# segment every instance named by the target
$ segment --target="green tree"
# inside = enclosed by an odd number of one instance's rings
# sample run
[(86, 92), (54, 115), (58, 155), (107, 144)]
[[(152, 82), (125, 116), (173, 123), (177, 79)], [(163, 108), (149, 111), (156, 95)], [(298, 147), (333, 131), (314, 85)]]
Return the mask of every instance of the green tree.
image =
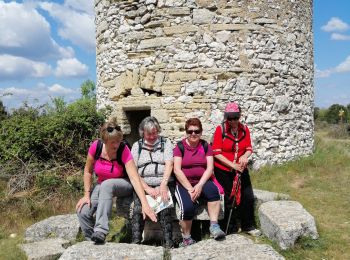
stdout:
[(314, 107), (314, 120), (317, 120), (319, 116), (320, 108), (318, 107)]
[(95, 84), (94, 82), (90, 80), (85, 80), (81, 85), (81, 90), (82, 98), (85, 99), (94, 99), (96, 98), (95, 89)]
[(339, 112), (340, 110), (344, 110), (344, 116), (343, 118), (347, 119), (349, 114), (348, 110), (345, 106), (338, 104), (333, 104), (333, 105), (329, 107), (327, 111), (325, 116), (327, 122), (332, 124), (336, 124), (340, 122)]
[(3, 104), (3, 103), (0, 99), (0, 121), (1, 121), (6, 118), (7, 118), (8, 114), (4, 105)]

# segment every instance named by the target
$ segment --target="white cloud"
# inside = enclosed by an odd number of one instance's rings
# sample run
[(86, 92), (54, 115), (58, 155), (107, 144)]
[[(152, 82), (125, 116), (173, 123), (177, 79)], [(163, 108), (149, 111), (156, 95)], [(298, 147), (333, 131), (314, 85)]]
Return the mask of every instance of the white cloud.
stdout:
[(316, 69), (315, 72), (315, 78), (325, 78), (330, 76), (332, 72), (329, 70), (322, 70), (324, 71)]
[(345, 40), (350, 40), (350, 35), (346, 35), (337, 33), (332, 33), (331, 35), (331, 39), (334, 40), (342, 40), (347, 41)]
[(2, 89), (0, 89), (0, 96), (1, 96), (7, 93), (11, 93), (11, 95), (2, 96), (2, 100), (5, 106), (10, 109), (19, 107), (22, 103), (27, 101), (28, 105), (40, 105), (51, 101), (55, 97), (62, 97), (68, 102), (76, 100), (80, 95), (80, 90), (61, 86), (60, 84), (55, 84), (48, 86), (43, 83), (38, 83), (38, 85), (32, 88), (14, 87), (14, 86)]
[(55, 84), (49, 87), (48, 88), (49, 92), (59, 94), (64, 94), (62, 95), (69, 94), (73, 93), (75, 92), (71, 89), (70, 88), (66, 88), (58, 84)]
[(43, 62), (38, 62), (27, 59), (22, 57), (18, 57), (9, 55), (0, 55), (0, 80), (20, 80), (31, 77), (38, 78), (49, 76), (52, 72), (51, 66)]
[(65, 0), (65, 1), (64, 5), (68, 7), (69, 8), (75, 9), (75, 10), (84, 12), (90, 15), (94, 16), (94, 1), (92, 0)]
[(84, 64), (79, 61), (75, 58), (71, 58), (67, 59), (62, 59), (57, 61), (57, 67), (55, 71), (55, 75), (58, 77), (75, 77), (86, 76), (88, 73), (88, 67)]
[(94, 20), (93, 5), (92, 1), (80, 0), (66, 0), (65, 5), (60, 5), (55, 3), (49, 2), (44, 2), (40, 3), (40, 7), (47, 12), (61, 24), (61, 26), (58, 31), (58, 34), (63, 38), (69, 40), (73, 43), (89, 51), (95, 51), (95, 31)]
[(350, 56), (349, 56), (333, 70), (335, 71), (333, 72), (340, 73), (349, 72), (350, 70)]
[(332, 17), (328, 22), (327, 24), (321, 27), (322, 30), (328, 32), (341, 31), (345, 31), (349, 29), (349, 25), (348, 24), (344, 22), (340, 19), (336, 17)]
[(66, 57), (68, 53), (72, 54), (72, 49), (59, 46), (51, 37), (51, 31), (50, 24), (46, 21), (44, 17), (39, 14), (32, 4), (23, 4), (12, 2), (6, 3), (0, 0), (0, 54), (8, 54), (16, 56), (19, 56), (35, 60), (42, 60), (50, 58)]

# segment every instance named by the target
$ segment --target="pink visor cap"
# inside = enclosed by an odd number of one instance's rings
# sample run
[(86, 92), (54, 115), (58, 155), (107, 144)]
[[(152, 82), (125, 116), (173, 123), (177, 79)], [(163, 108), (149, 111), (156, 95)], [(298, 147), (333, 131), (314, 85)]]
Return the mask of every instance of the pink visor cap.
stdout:
[(231, 102), (233, 103), (228, 103), (225, 108), (225, 112), (224, 110), (225, 116), (227, 118), (231, 118), (240, 117), (241, 111), (241, 110), (239, 106), (236, 102)]

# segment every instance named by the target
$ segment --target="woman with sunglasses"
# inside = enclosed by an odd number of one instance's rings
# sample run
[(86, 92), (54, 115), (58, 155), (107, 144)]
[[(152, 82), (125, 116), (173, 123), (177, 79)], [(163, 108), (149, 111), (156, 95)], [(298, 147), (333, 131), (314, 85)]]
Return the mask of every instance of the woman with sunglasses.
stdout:
[[(160, 136), (161, 128), (157, 119), (151, 115), (142, 120), (139, 126), (139, 131), (141, 139), (134, 143), (131, 151), (140, 176), (142, 184), (146, 193), (154, 198), (161, 197), (163, 201), (167, 201), (170, 199), (169, 194), (169, 190), (172, 197), (175, 188), (174, 177), (171, 175), (173, 167), (173, 147), (170, 140), (162, 136)], [(166, 208), (158, 213), (158, 215), (163, 234), (164, 247), (169, 248), (173, 248), (174, 245), (172, 235), (173, 225), (172, 208)], [(134, 196), (134, 204), (132, 220), (132, 243), (136, 244), (140, 244), (142, 240), (142, 234), (145, 222), (142, 216), (140, 200), (137, 196)]]
[[(143, 217), (148, 216), (151, 220), (156, 221), (156, 217), (154, 212), (148, 205), (140, 179), (129, 148), (125, 144), (121, 144), (123, 137), (121, 129), (115, 122), (111, 121), (103, 124), (100, 130), (100, 135), (102, 142), (101, 150), (98, 149), (98, 140), (94, 141), (89, 149), (84, 170), (84, 197), (80, 199), (76, 206), (77, 213), (82, 231), (87, 240), (91, 240), (97, 243), (103, 243), (109, 231), (108, 223), (111, 213), (113, 196), (122, 197), (132, 196), (133, 188), (141, 200)], [(97, 175), (97, 184), (93, 187), (92, 185), (93, 173)], [(118, 149), (123, 149), (120, 154), (122, 166), (118, 161)], [(96, 221), (95, 224), (93, 216), (96, 212)], [(124, 171), (125, 166), (126, 174)]]
[[(242, 124), (239, 120), (241, 116), (241, 109), (236, 102), (227, 103), (224, 113), (224, 122), (216, 128), (213, 139), (214, 171), (215, 177), (224, 189), (225, 195), (225, 219), (220, 223), (224, 226), (229, 225), (228, 233), (234, 233), (238, 232), (237, 219), (237, 214), (240, 219), (241, 225), (241, 230), (253, 236), (258, 236), (262, 233), (255, 228), (254, 205), (254, 198), (253, 191), (247, 167), (248, 161), (253, 151), (252, 149), (250, 133), (248, 127)], [(232, 207), (233, 199), (236, 199), (237, 205), (239, 200), (234, 195), (240, 197), (240, 204), (234, 210), (229, 224), (229, 213)], [(240, 174), (241, 182), (240, 190), (233, 189), (233, 184), (237, 174)]]
[(219, 189), (211, 179), (213, 172), (213, 158), (212, 149), (210, 145), (201, 140), (202, 130), (202, 126), (201, 121), (197, 118), (191, 118), (186, 121), (185, 128), (187, 137), (178, 143), (174, 150), (174, 172), (177, 179), (176, 190), (175, 194), (180, 210), (180, 224), (182, 231), (183, 241), (179, 246), (188, 246), (195, 243), (191, 236), (191, 230), (192, 222), (195, 212), (195, 208), (199, 198), (205, 199), (208, 203), (208, 210), (210, 221), (210, 233), (213, 238), (218, 240), (224, 238), (225, 234), (220, 228), (218, 221), (218, 217), (220, 209), (220, 198)]

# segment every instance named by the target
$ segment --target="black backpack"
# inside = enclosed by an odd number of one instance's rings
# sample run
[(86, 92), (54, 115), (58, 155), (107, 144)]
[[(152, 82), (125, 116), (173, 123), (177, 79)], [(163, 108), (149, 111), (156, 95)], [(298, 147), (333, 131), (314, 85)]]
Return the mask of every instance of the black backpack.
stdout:
[[(177, 145), (182, 155), (183, 158), (184, 156), (184, 146), (182, 142), (183, 141), (179, 141), (178, 143), (177, 141)], [(208, 145), (207, 141), (201, 139), (200, 141), (202, 146), (203, 146), (203, 148), (205, 152), (205, 154), (207, 153), (208, 149)]]
[[(116, 159), (112, 160), (113, 161), (117, 161), (117, 163), (123, 167), (123, 175), (126, 176), (127, 176), (125, 165), (122, 160), (122, 155), (125, 147), (126, 145), (129, 149), (131, 148), (129, 143), (124, 139), (123, 139), (120, 144), (116, 153)], [(95, 161), (99, 159), (102, 152), (103, 144), (103, 143), (99, 138), (97, 142), (96, 152), (94, 158)], [(113, 172), (114, 167), (113, 163), (112, 165), (111, 172)]]

